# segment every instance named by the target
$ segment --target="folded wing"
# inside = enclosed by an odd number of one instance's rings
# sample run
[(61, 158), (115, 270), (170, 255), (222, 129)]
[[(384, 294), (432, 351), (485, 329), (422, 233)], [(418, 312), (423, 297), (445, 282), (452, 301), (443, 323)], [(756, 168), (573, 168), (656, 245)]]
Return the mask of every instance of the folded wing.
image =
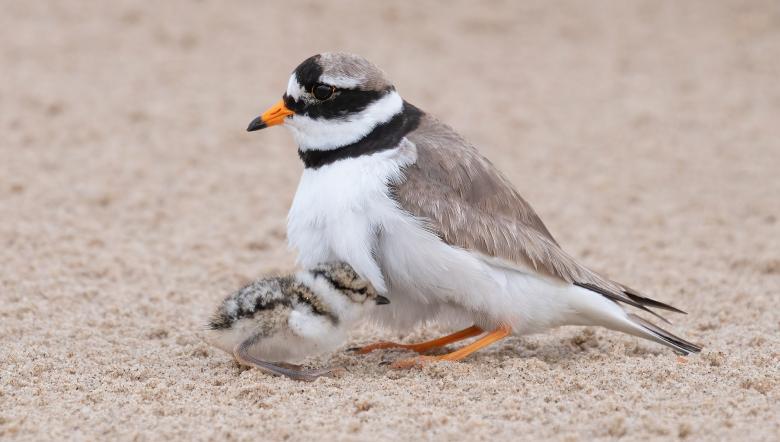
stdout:
[(615, 301), (633, 306), (662, 318), (647, 308), (652, 307), (683, 313), (672, 306), (650, 299), (627, 287), (604, 277), (580, 264), (560, 247), (533, 209), (518, 193), (507, 179), (484, 157), (453, 130), (426, 114), (417, 129), (407, 136), (417, 146), (418, 162), (405, 168), (405, 180), (392, 186), (393, 196), (403, 209), (427, 223), (429, 228), (448, 244), (479, 253), (491, 259), (496, 259), (521, 269), (530, 269), (548, 276), (586, 288)]

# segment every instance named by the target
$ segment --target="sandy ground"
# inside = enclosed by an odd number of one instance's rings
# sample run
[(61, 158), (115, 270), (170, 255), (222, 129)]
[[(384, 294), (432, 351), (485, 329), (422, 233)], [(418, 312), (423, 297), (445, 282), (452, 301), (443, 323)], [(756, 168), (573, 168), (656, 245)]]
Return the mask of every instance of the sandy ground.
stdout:
[[(182, 440), (199, 439), (249, 440), (488, 439), (578, 440), (613, 439), (771, 440), (780, 433), (780, 80), (780, 5), (776, 2), (619, 2), (610, 3), (412, 2), (397, 5), (359, 2), (208, 2), (50, 2), (3, 1), (0, 23), (0, 439)], [(285, 217), (301, 168), (291, 137), (282, 129), (247, 134), (246, 123), (283, 93), (289, 72), (305, 57), (327, 49), (360, 52), (385, 68), (405, 98), (455, 126), (498, 164), (535, 207), (565, 248), (592, 266), (690, 312), (676, 319), (676, 331), (707, 347), (703, 353), (684, 362), (658, 346), (604, 330), (569, 328), (543, 335), (508, 339), (461, 363), (436, 365), (410, 372), (394, 372), (378, 363), (409, 355), (394, 351), (362, 357), (340, 352), (312, 364), (341, 364), (349, 370), (345, 377), (304, 384), (243, 369), (200, 340), (202, 325), (219, 299), (253, 277), (293, 269), (294, 256), (285, 248)], [(383, 338), (420, 339), (443, 331), (432, 327), (401, 336), (367, 328), (356, 333), (352, 344)]]

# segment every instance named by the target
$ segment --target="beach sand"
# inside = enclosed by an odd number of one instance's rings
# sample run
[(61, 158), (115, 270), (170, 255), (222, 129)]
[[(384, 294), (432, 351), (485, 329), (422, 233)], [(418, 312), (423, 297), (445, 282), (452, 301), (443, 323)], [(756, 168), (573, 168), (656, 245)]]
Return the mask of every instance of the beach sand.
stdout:
[[(3, 1), (0, 29), (0, 440), (488, 440), (589, 440), (604, 439), (775, 440), (780, 431), (780, 21), (778, 2), (465, 2), (220, 2), (216, 1), (96, 2)], [(702, 354), (681, 359), (658, 345), (598, 328), (563, 328), (546, 334), (506, 339), (463, 361), (398, 372), (379, 363), (411, 355), (396, 351), (360, 356), (343, 351), (311, 361), (311, 365), (343, 365), (344, 377), (301, 383), (245, 369), (202, 341), (202, 327), (220, 299), (252, 278), (294, 270), (294, 255), (285, 246), (285, 218), (302, 168), (291, 136), (282, 128), (247, 134), (246, 124), (283, 94), (290, 71), (304, 58), (327, 49), (360, 53), (383, 67), (406, 99), (454, 126), (498, 166), (535, 208), (564, 248), (593, 268), (690, 313), (671, 316), (674, 331), (704, 346)], [(385, 338), (415, 341), (448, 331), (431, 325), (404, 334), (365, 327), (355, 332), (349, 346)]]

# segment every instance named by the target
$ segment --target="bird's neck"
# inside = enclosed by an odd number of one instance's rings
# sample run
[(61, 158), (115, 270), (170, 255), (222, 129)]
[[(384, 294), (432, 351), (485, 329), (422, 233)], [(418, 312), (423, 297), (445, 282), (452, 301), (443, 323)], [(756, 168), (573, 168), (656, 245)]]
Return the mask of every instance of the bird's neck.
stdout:
[(316, 149), (299, 146), (298, 154), (307, 169), (316, 169), (340, 160), (371, 154), (396, 147), (407, 134), (416, 128), (419, 124), (422, 113), (419, 109), (404, 101), (400, 111), (392, 115), (390, 119), (375, 126), (367, 133), (353, 142), (327, 149)]

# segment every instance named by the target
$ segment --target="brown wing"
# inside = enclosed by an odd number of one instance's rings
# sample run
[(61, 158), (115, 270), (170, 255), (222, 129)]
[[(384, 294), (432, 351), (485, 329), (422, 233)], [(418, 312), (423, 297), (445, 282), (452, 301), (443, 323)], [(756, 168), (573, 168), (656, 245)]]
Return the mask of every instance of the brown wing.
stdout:
[(490, 162), (453, 130), (428, 115), (424, 115), (418, 128), (407, 136), (417, 147), (417, 162), (405, 168), (405, 181), (393, 186), (393, 195), (403, 209), (428, 223), (430, 229), (448, 244), (507, 261), (521, 268), (529, 268), (551, 277), (587, 288), (615, 300), (644, 309), (644, 305), (677, 310), (665, 304), (645, 298), (637, 293), (590, 270), (563, 251), (533, 209), (518, 193), (511, 184)]

